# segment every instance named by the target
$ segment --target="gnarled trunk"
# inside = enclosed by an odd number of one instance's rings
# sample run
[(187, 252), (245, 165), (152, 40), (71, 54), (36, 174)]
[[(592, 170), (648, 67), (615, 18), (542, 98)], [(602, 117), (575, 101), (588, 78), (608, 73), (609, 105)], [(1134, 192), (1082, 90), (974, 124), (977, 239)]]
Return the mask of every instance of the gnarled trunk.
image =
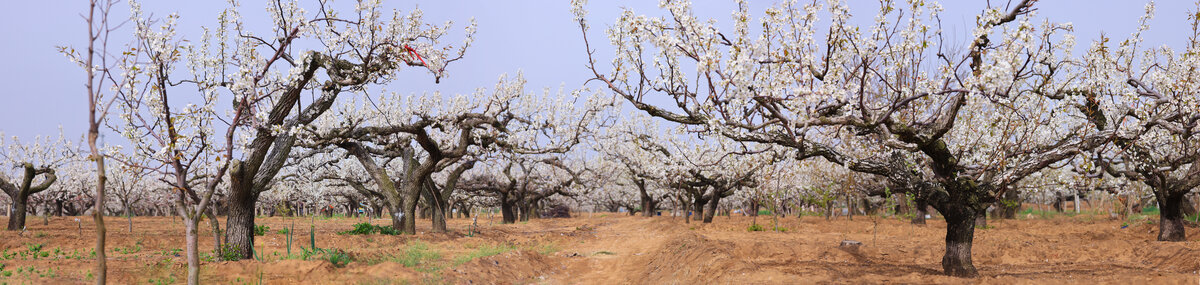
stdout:
[(649, 195), (643, 194), (641, 197), (641, 210), (643, 217), (651, 217), (655, 216), (657, 204)]
[(27, 197), (14, 197), (10, 212), (11, 214), (7, 226), (7, 230), (21, 230), (25, 227), (25, 223), (27, 210)]
[(232, 251), (237, 254), (223, 255), (243, 259), (254, 259), (254, 229), (255, 223), (254, 206), (258, 196), (252, 189), (252, 180), (244, 170), (241, 162), (235, 162), (231, 165), (230, 174), (231, 192), (227, 199), (228, 210), (225, 239), (226, 249)]
[(431, 212), (432, 228), (431, 232), (438, 233), (442, 233), (447, 232), (446, 216), (447, 206), (443, 200), (442, 202), (440, 195), (433, 194), (435, 195), (429, 195), (432, 200), (428, 203), (432, 206)]
[(404, 224), (404, 219), (403, 212), (400, 206), (399, 207), (397, 203), (395, 206), (391, 205), (387, 205), (390, 218), (392, 222), (392, 227), (395, 229), (401, 229)]
[(228, 256), (243, 259), (253, 259), (254, 238), (253, 234), (255, 214), (254, 207), (258, 196), (252, 188), (252, 177), (244, 177), (250, 174), (241, 171), (240, 162), (234, 162), (230, 171), (230, 191), (227, 203), (227, 213), (225, 242), (228, 246), (226, 250), (231, 250), (237, 253)]
[(501, 198), (501, 205), (500, 205), (502, 216), (502, 224), (510, 224), (515, 223), (517, 218), (514, 209), (514, 203), (510, 201), (506, 198)]
[(942, 262), (942, 264), (945, 274), (952, 276), (963, 277), (973, 277), (978, 276), (977, 269), (973, 266), (971, 250), (973, 241), (974, 225), (976, 221), (977, 215), (976, 211), (968, 206), (962, 205), (951, 205), (942, 211), (947, 223), (947, 231), (945, 239), (946, 247)]
[(721, 198), (719, 194), (714, 194), (709, 200), (707, 210), (704, 212), (703, 223), (711, 223), (716, 213), (720, 198)]
[(1155, 195), (1160, 203), (1160, 216), (1158, 241), (1184, 241), (1186, 237), (1186, 232), (1184, 226), (1184, 217), (1182, 213), (1182, 205), (1186, 199), (1184, 197), (1185, 192), (1181, 191), (1171, 191), (1171, 189), (1164, 189), (1166, 190), (1155, 191)]

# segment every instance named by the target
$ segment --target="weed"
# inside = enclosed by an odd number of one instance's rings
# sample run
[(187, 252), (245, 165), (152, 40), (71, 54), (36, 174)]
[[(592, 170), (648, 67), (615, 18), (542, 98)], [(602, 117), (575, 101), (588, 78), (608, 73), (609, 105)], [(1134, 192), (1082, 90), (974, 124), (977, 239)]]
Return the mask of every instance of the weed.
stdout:
[(257, 236), (264, 236), (266, 233), (270, 228), (269, 226), (263, 225), (256, 225), (254, 228), (254, 235)]
[(761, 231), (765, 231), (765, 229), (762, 225), (756, 224), (751, 224), (747, 229), (747, 231), (754, 232)]
[(322, 259), (328, 261), (336, 267), (340, 268), (345, 266), (349, 264), (352, 260), (351, 256), (339, 249), (332, 249), (330, 250), (325, 250)]
[(228, 261), (239, 260), (242, 258), (237, 251), (240, 249), (235, 245), (227, 243), (222, 245), (219, 251), (220, 257), (219, 255), (220, 260), (226, 260)]
[(284, 228), (277, 231), (278, 234), (289, 234), (290, 232), (291, 231), (287, 228)]
[(360, 224), (355, 224), (353, 229), (346, 231), (340, 232), (337, 234), (346, 235), (368, 235), (377, 233), (381, 234), (390, 235), (397, 235), (401, 233), (396, 229), (391, 226), (381, 226), (375, 225), (368, 223), (358, 223)]

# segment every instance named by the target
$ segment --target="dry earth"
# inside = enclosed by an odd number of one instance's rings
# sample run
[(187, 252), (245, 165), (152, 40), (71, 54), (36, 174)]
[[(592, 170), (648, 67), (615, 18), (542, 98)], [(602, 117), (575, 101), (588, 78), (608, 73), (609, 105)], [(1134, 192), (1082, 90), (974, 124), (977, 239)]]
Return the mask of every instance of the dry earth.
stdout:
[[(713, 224), (685, 223), (681, 218), (663, 217), (646, 218), (612, 214), (586, 214), (572, 219), (544, 219), (502, 226), (495, 217), (479, 219), (480, 233), (466, 237), (469, 219), (453, 219), (450, 224), (455, 233), (406, 236), (337, 234), (364, 220), (352, 218), (261, 218), (258, 222), (271, 228), (255, 241), (262, 259), (233, 262), (205, 261), (201, 272), (204, 283), (233, 284), (514, 284), (730, 284), (865, 283), (1004, 284), (1023, 283), (1084, 284), (1195, 284), (1200, 281), (1200, 230), (1188, 227), (1189, 242), (1154, 242), (1157, 226), (1142, 220), (1122, 229), (1122, 222), (1100, 216), (1086, 215), (989, 221), (992, 228), (977, 230), (973, 258), (983, 277), (971, 280), (939, 275), (945, 223), (932, 219), (927, 226), (916, 226), (898, 219), (859, 217), (828, 220), (819, 217), (781, 218), (779, 224), (786, 232), (748, 232), (752, 217), (718, 217)], [(41, 217), (30, 217), (27, 233), (0, 231), (1, 284), (67, 284), (92, 282), (93, 263), (88, 257), (94, 241), (89, 218), (51, 217), (47, 226)], [(115, 284), (169, 284), (183, 282), (185, 274), (182, 225), (170, 217), (134, 217), (132, 234), (125, 218), (109, 217), (110, 280)], [(301, 246), (308, 247), (310, 222), (314, 224), (317, 248), (340, 249), (354, 260), (341, 268), (317, 257), (301, 261)], [(211, 261), (212, 243), (207, 220), (203, 225), (201, 249)], [(294, 224), (292, 258), (287, 257), (287, 235), (278, 231)], [(838, 248), (843, 239), (863, 242), (858, 250)], [(772, 218), (765, 216), (757, 219), (769, 229)], [(419, 230), (428, 230), (428, 221), (419, 221)], [(374, 224), (388, 224), (387, 220), (373, 220)]]

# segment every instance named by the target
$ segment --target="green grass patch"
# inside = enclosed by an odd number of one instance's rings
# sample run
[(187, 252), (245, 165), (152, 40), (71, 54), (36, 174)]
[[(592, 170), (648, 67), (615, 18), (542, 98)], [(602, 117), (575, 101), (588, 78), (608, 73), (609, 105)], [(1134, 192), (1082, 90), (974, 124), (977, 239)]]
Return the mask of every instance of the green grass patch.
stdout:
[(441, 252), (435, 249), (431, 248), (429, 244), (418, 240), (414, 240), (406, 245), (398, 254), (384, 257), (381, 261), (386, 261), (395, 262), (407, 267), (412, 268), (420, 272), (434, 272), (438, 271), (444, 267), (442, 263), (443, 256)]
[(497, 255), (515, 250), (516, 248), (510, 245), (488, 245), (481, 245), (472, 251), (454, 258), (455, 265), (460, 265), (471, 261), (475, 259)]
[(544, 255), (549, 255), (558, 252), (562, 248), (555, 243), (548, 243), (546, 244), (542, 244), (530, 247), (531, 249), (539, 254)]

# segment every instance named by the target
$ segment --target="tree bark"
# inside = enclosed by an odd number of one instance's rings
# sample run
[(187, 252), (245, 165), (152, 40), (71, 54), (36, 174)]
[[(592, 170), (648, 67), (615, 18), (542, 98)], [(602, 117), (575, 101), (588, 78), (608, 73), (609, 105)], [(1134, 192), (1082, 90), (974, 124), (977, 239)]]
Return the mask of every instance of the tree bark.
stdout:
[(1186, 232), (1184, 226), (1184, 217), (1181, 210), (1184, 200), (1185, 192), (1181, 191), (1172, 191), (1172, 189), (1163, 189), (1165, 190), (1155, 191), (1156, 196), (1160, 202), (1160, 220), (1159, 224), (1160, 230), (1158, 237), (1158, 241), (1184, 241), (1186, 237)]
[(7, 226), (7, 230), (21, 230), (25, 227), (25, 223), (27, 210), (27, 197), (21, 197), (18, 199), (14, 199), (13, 203), (11, 207), (9, 219)]
[(656, 210), (656, 204), (653, 200), (649, 195), (643, 194), (641, 198), (641, 202), (642, 216), (647, 217), (651, 217), (655, 216)]
[(911, 224), (918, 225), (926, 225), (926, 218), (928, 208), (928, 204), (924, 201), (918, 198), (915, 202), (916, 206), (915, 207), (914, 215), (911, 221)]
[(720, 198), (720, 195), (715, 193), (709, 200), (707, 210), (704, 212), (703, 223), (711, 223), (715, 215)]
[(501, 197), (501, 202), (502, 224), (511, 224), (516, 222), (516, 216), (514, 211), (514, 207), (513, 203), (506, 198)]
[(187, 281), (189, 285), (195, 285), (199, 284), (199, 263), (200, 265), (198, 246), (198, 235), (197, 231), (198, 225), (198, 218), (185, 218), (186, 228), (185, 237), (187, 260), (187, 273), (188, 271)]
[(254, 235), (253, 230), (255, 225), (253, 209), (258, 196), (252, 188), (252, 183), (244, 170), (240, 161), (234, 161), (230, 169), (230, 178), (231, 190), (227, 200), (228, 210), (225, 241), (228, 250), (234, 251), (239, 259), (253, 259), (254, 245)]
[(641, 179), (635, 180), (639, 189), (641, 203), (642, 215), (645, 217), (651, 217), (655, 216), (657, 204), (654, 200), (652, 196), (650, 196), (645, 186), (645, 181)]
[(438, 233), (447, 233), (446, 214), (448, 206), (446, 204), (439, 193), (433, 188), (432, 181), (428, 181), (430, 182), (426, 185), (427, 199), (431, 208), (431, 212), (432, 228), (431, 232)]
[(760, 206), (757, 200), (752, 198), (749, 202), (749, 206), (746, 213), (745, 214), (749, 216), (756, 217), (758, 216), (758, 210)]
[(996, 216), (1003, 219), (1014, 219), (1021, 206), (1021, 203), (1018, 190), (1009, 189), (1009, 190), (1005, 192), (1002, 198), (997, 204)]
[(390, 218), (392, 223), (392, 227), (395, 229), (400, 229), (403, 227), (404, 223), (403, 211), (399, 205), (400, 204), (393, 205), (387, 205)]
[(976, 221), (976, 214), (974, 210), (966, 206), (952, 205), (942, 212), (946, 219), (947, 223), (947, 231), (945, 239), (946, 247), (945, 253), (943, 257), (942, 264), (945, 274), (952, 276), (963, 277), (974, 277), (978, 276), (977, 269), (973, 266), (971, 250), (973, 241), (974, 225)]
[(694, 209), (691, 214), (691, 218), (696, 221), (702, 221), (703, 219), (704, 206), (707, 201), (702, 198), (698, 197), (694, 199), (693, 204)]

